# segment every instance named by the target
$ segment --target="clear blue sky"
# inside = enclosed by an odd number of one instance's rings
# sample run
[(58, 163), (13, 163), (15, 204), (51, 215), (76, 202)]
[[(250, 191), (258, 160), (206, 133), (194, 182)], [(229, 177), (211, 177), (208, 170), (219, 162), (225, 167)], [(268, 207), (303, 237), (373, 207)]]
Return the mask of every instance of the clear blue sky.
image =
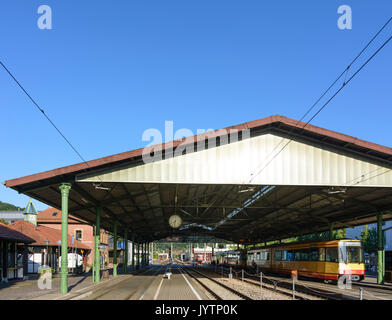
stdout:
[[(164, 129), (164, 120), (174, 120), (174, 129), (219, 128), (277, 114), (298, 119), (320, 94), (336, 77), (392, 14), (391, 0), (357, 1), (312, 0), (304, 1), (216, 0), (82, 1), (66, 0), (24, 1), (2, 0), (0, 6), (0, 58), (9, 68), (84, 156), (88, 160), (145, 146), (141, 139), (143, 131), (149, 128)], [(78, 158), (4, 71), (0, 69), (0, 96), (1, 134), (0, 181), (14, 178), (80, 162)], [(391, 147), (392, 89), (392, 44), (389, 44), (366, 68), (315, 120), (313, 124)], [(44, 3), (53, 9), (53, 30), (40, 30), (37, 26), (37, 8)], [(343, 31), (337, 28), (338, 8), (342, 3), (352, 6), (353, 29)], [(0, 185), (0, 200), (24, 207), (28, 199)], [(392, 33), (392, 24), (370, 50), (375, 48)], [(39, 210), (47, 206), (36, 202)]]

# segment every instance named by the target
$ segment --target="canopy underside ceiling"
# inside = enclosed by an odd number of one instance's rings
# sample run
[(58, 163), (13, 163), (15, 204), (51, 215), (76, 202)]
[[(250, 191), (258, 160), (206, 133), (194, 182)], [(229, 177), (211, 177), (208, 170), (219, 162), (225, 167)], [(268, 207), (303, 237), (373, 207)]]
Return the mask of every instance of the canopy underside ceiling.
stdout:
[[(95, 224), (95, 208), (98, 204), (103, 207), (102, 227), (112, 231), (114, 219), (119, 220), (119, 228), (123, 231), (127, 225), (130, 229), (130, 240), (134, 235), (138, 240), (148, 241), (177, 236), (194, 236), (200, 234), (235, 242), (255, 243), (297, 235), (329, 230), (329, 224), (334, 223), (334, 228), (347, 227), (375, 222), (377, 212), (384, 212), (384, 219), (392, 219), (392, 194), (390, 188), (351, 187), (347, 189), (324, 187), (275, 186), (208, 185), (105, 183), (107, 190), (97, 189), (93, 183), (74, 183), (70, 192), (69, 205), (69, 213)], [(26, 194), (60, 209), (61, 201), (58, 186), (47, 188)], [(168, 223), (168, 218), (175, 213), (182, 217), (184, 225), (194, 225), (184, 230), (172, 230)], [(244, 209), (244, 204), (261, 190), (268, 190)], [(238, 213), (217, 226), (220, 221), (238, 211)]]
[[(139, 149), (33, 175), (6, 181), (6, 186), (61, 210), (61, 197), (59, 185), (64, 182), (72, 184), (69, 199), (69, 213), (92, 224), (96, 223), (96, 207), (103, 207), (101, 226), (111, 232), (115, 220), (119, 221), (120, 236), (129, 227), (128, 238), (137, 241), (150, 241), (176, 237), (187, 240), (200, 236), (242, 243), (256, 243), (329, 230), (331, 223), (336, 229), (376, 222), (376, 214), (382, 211), (384, 220), (392, 220), (392, 149), (283, 117), (273, 116), (229, 128), (251, 130), (248, 136), (241, 134), (238, 140), (227, 139), (227, 134), (212, 133), (218, 139), (215, 146), (201, 136), (194, 136), (188, 144), (194, 147), (172, 157), (166, 144), (158, 145), (164, 159), (151, 163), (143, 163), (143, 150)], [(168, 219), (173, 214), (179, 214), (183, 220), (183, 226), (177, 230), (169, 228)], [(170, 144), (176, 147), (182, 146), (183, 140), (177, 140)], [(206, 146), (205, 150), (196, 149), (198, 145)]]

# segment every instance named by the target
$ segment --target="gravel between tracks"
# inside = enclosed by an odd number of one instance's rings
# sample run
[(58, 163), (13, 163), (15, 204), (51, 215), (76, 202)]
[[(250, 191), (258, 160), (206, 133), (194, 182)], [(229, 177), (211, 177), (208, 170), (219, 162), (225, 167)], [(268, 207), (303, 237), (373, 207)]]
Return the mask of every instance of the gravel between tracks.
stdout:
[(292, 300), (292, 298), (282, 294), (276, 293), (264, 287), (263, 288), (263, 296), (260, 292), (260, 288), (246, 282), (232, 278), (231, 281), (227, 278), (216, 278), (214, 279), (246, 295), (254, 300)]
[(288, 296), (274, 292), (264, 287), (263, 288), (263, 295), (261, 296), (260, 292), (260, 288), (254, 285), (233, 278), (231, 281), (227, 278), (223, 278), (212, 272), (205, 270), (199, 270), (203, 273), (217, 281), (245, 295), (254, 300), (292, 300), (292, 298)]
[(202, 283), (209, 288), (214, 292), (221, 298), (224, 300), (243, 300), (243, 299), (231, 292), (220, 286), (209, 279), (191, 270), (187, 270)]

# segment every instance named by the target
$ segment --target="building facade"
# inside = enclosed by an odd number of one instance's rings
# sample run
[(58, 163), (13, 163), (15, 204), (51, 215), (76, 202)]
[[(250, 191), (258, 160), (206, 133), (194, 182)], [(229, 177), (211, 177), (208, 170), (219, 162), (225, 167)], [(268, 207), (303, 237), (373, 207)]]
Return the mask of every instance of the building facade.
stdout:
[[(93, 255), (92, 250), (94, 241), (93, 240), (93, 227), (86, 222), (79, 219), (69, 214), (68, 223), (68, 234), (85, 246), (89, 248), (89, 253), (86, 259), (86, 272), (91, 269), (93, 261)], [(49, 208), (38, 213), (37, 218), (37, 225), (43, 226), (59, 230), (61, 230), (61, 210), (53, 208)], [(101, 228), (100, 237), (100, 245), (101, 263), (104, 268), (109, 266), (109, 233), (105, 230)]]

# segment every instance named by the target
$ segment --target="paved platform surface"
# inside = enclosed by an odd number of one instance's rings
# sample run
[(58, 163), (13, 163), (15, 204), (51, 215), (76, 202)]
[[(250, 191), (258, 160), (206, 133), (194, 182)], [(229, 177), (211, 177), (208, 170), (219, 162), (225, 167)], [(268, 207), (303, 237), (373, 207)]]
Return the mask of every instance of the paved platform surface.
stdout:
[[(141, 298), (141, 300), (210, 300), (210, 297), (206, 294), (204, 289), (192, 278), (182, 271), (178, 265), (172, 265), (160, 272), (159, 276), (154, 280)], [(167, 272), (171, 273), (170, 279), (166, 276), (164, 276)]]
[(132, 275), (123, 278), (118, 281), (110, 283), (109, 285), (102, 288), (96, 289), (94, 288), (90, 294), (86, 295), (82, 300), (137, 300), (144, 292), (150, 285), (161, 271), (165, 267), (159, 266), (151, 266), (151, 267), (137, 274)]
[[(38, 288), (38, 276), (32, 275), (29, 280), (13, 280), (8, 283), (0, 283), (0, 300), (45, 300), (60, 299), (65, 296), (75, 295), (87, 288), (97, 286), (97, 284), (93, 282), (91, 273), (87, 273), (80, 275), (70, 275), (68, 278), (68, 284), (69, 294), (65, 295), (60, 293), (60, 278), (57, 274), (52, 280), (52, 290), (43, 290)], [(102, 280), (101, 284), (115, 280), (110, 274), (109, 279)], [(121, 274), (120, 273), (119, 277), (126, 276)]]

